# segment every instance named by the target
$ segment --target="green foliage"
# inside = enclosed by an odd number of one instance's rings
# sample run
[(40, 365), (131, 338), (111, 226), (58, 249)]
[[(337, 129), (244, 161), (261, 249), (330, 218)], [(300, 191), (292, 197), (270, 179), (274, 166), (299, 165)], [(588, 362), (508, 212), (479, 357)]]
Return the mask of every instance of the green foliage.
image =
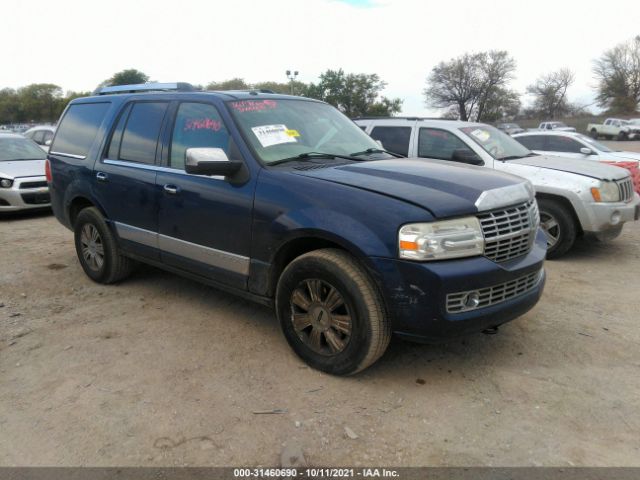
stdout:
[(343, 70), (328, 70), (321, 75), (318, 84), (310, 84), (305, 92), (306, 96), (324, 101), (334, 106), (351, 118), (362, 116), (389, 116), (399, 112), (402, 105), (402, 99), (389, 99), (379, 95), (386, 85), (377, 74), (345, 74)]
[(251, 87), (241, 78), (233, 78), (220, 82), (210, 82), (205, 88), (205, 90), (215, 91), (222, 90), (245, 90)]
[(607, 51), (598, 59), (594, 63), (593, 71), (598, 82), (597, 91), (597, 100), (599, 105), (613, 114), (633, 114), (637, 109), (640, 103), (640, 34), (632, 40), (622, 43)]
[(423, 92), (427, 105), (433, 107), (447, 109), (450, 116), (451, 108), (456, 108), (458, 112), (458, 117), (462, 120), (488, 121), (492, 117), (504, 111), (512, 110), (516, 104), (515, 100), (518, 94), (506, 87), (512, 79), (516, 66), (515, 60), (509, 56), (507, 52), (493, 50), (472, 54), (465, 54), (446, 62), (441, 62), (433, 68), (427, 79), (427, 86)]
[(21, 123), (30, 122), (37, 123), (52, 122), (56, 121), (69, 101), (80, 96), (86, 96), (90, 92), (68, 92), (63, 96), (61, 88), (53, 84), (32, 84), (16, 90), (7, 88), (0, 91), (0, 124)]
[(136, 69), (126, 69), (116, 73), (110, 78), (102, 82), (101, 86), (110, 86), (125, 85), (138, 84), (145, 83), (149, 81), (149, 77), (144, 73)]

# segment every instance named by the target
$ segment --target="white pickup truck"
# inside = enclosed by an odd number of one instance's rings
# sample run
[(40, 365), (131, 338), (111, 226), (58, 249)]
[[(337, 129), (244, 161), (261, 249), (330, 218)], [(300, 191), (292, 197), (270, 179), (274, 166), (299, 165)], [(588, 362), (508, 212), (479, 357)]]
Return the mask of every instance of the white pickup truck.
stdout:
[(596, 139), (601, 136), (608, 139), (627, 140), (632, 140), (640, 138), (640, 125), (635, 124), (623, 119), (611, 118), (607, 118), (603, 124), (589, 124), (587, 130), (594, 139)]

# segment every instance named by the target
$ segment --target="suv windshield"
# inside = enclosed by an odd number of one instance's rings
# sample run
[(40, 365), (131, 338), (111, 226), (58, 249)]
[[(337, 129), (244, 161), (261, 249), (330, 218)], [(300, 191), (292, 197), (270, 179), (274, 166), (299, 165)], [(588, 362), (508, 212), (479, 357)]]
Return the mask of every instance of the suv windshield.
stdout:
[(325, 154), (347, 156), (375, 154), (381, 151), (380, 146), (349, 119), (333, 107), (319, 102), (300, 99), (258, 99), (226, 102), (230, 110), (245, 138), (252, 146), (261, 161), (268, 164), (308, 154), (317, 154), (321, 152)]
[(500, 160), (512, 160), (534, 155), (531, 151), (505, 133), (493, 127), (486, 125), (477, 125), (479, 126), (466, 127), (459, 129), (479, 145), (495, 159)]
[(7, 137), (9, 138), (0, 138), (0, 161), (11, 161), (34, 160), (42, 160), (46, 159), (46, 153), (36, 144), (31, 140), (24, 138)]

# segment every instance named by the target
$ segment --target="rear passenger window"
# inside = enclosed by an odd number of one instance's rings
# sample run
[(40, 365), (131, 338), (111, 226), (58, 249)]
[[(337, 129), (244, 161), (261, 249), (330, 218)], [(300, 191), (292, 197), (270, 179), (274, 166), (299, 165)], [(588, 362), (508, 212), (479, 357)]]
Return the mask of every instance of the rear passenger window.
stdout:
[(420, 128), (418, 151), (418, 156), (446, 160), (452, 160), (454, 150), (463, 150), (473, 152), (465, 143), (452, 133), (444, 130), (427, 128)]
[(127, 161), (149, 164), (155, 164), (156, 151), (161, 127), (168, 104), (165, 102), (142, 102), (138, 103), (134, 103), (127, 120), (122, 136), (118, 158)]
[(184, 170), (186, 149), (191, 148), (222, 148), (229, 157), (230, 149), (230, 136), (217, 110), (213, 105), (196, 103), (182, 103), (178, 109), (174, 126), (170, 151), (170, 167)]
[(96, 137), (99, 128), (111, 103), (83, 103), (71, 105), (66, 112), (57, 129), (53, 144), (51, 147), (51, 154), (59, 154), (86, 157)]
[(545, 151), (545, 137), (540, 135), (533, 135), (531, 136), (526, 136), (513, 138), (518, 142), (530, 150), (538, 150)]
[(370, 135), (375, 140), (379, 140), (382, 144), (384, 149), (404, 156), (408, 156), (411, 127), (385, 127), (375, 126)]

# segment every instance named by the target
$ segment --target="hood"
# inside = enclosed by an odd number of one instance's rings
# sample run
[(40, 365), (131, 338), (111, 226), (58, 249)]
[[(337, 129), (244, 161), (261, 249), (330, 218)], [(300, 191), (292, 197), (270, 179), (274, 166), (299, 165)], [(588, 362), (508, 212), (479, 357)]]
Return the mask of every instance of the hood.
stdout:
[(45, 175), (45, 160), (21, 160), (19, 161), (0, 161), (0, 176), (5, 178), (14, 179), (20, 177), (43, 176)]
[(613, 161), (627, 160), (632, 161), (640, 161), (640, 153), (624, 151), (617, 152), (603, 152), (599, 154), (604, 160), (608, 160), (609, 158)]
[[(507, 194), (514, 193), (513, 187), (517, 185), (519, 194), (526, 193), (524, 186), (527, 182), (519, 177), (485, 168), (436, 160), (416, 158), (372, 161), (319, 169), (293, 170), (296, 174), (320, 179), (354, 187), (402, 200), (424, 208), (429, 211), (437, 218), (474, 214), (479, 210), (475, 203), (486, 206), (482, 210), (493, 208), (498, 205), (484, 201), (488, 197), (495, 198), (493, 190), (506, 188)], [(504, 205), (509, 204), (509, 199), (504, 195)], [(518, 198), (517, 201), (525, 201), (527, 198)]]
[(513, 163), (566, 172), (584, 176), (601, 180), (618, 180), (628, 176), (628, 171), (617, 167), (597, 162), (586, 161), (582, 159), (576, 159), (554, 156), (539, 155), (537, 156), (527, 157), (520, 159), (507, 161)]

